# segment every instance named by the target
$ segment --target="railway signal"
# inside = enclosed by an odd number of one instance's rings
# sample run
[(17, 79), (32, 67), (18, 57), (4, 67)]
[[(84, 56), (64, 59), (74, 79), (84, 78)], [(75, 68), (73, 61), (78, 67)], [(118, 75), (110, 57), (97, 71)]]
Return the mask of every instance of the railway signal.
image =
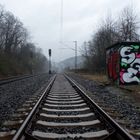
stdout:
[(51, 56), (52, 52), (50, 48), (48, 51), (49, 55), (49, 74), (51, 74)]

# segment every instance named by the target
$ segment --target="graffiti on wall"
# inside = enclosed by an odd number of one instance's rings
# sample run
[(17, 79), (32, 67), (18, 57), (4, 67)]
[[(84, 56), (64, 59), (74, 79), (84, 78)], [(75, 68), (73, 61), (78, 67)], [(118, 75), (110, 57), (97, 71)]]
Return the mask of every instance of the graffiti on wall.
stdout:
[(136, 84), (140, 84), (140, 46), (138, 45), (130, 45), (128, 46), (122, 46), (120, 50), (120, 83), (121, 85)]

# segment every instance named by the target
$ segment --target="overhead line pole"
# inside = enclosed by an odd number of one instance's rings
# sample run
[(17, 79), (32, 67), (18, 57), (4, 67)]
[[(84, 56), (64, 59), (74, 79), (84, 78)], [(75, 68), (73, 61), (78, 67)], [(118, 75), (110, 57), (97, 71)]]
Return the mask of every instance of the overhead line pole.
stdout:
[(75, 45), (75, 72), (77, 72), (77, 41), (74, 41)]
[(60, 15), (60, 43), (64, 42), (63, 41), (63, 0), (61, 0), (61, 4)]

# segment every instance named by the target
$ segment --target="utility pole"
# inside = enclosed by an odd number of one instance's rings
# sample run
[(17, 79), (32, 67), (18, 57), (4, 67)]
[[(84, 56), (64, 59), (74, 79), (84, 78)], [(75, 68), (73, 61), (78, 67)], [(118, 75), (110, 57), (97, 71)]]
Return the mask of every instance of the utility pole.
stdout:
[(49, 56), (49, 74), (51, 74), (51, 49), (48, 50)]
[(75, 45), (75, 74), (77, 71), (77, 41), (74, 41)]
[(60, 43), (63, 43), (63, 0), (61, 0), (61, 4), (60, 15)]

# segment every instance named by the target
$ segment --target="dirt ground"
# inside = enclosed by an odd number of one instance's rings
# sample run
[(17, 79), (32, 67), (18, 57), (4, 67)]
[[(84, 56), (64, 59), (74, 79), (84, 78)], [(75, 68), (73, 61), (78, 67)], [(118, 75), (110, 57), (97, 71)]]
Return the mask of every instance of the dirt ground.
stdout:
[(97, 81), (99, 84), (106, 86), (113, 86), (114, 88), (118, 88), (122, 90), (125, 94), (126, 96), (135, 100), (135, 103), (139, 105), (140, 107), (140, 85), (126, 86), (112, 85), (108, 79), (106, 75), (102, 75), (102, 74), (99, 75), (95, 74), (97, 75), (90, 74), (86, 74), (80, 73), (80, 75), (81, 75), (86, 79)]

